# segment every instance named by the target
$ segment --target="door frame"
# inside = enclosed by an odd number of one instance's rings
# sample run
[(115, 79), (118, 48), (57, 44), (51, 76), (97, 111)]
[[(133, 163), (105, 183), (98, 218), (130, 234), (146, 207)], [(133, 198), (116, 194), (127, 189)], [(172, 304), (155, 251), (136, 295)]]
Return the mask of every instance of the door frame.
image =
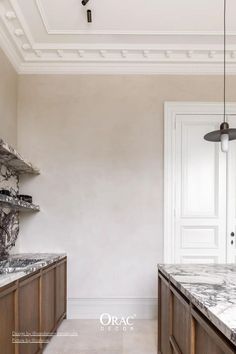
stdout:
[[(175, 134), (176, 128), (176, 115), (203, 115), (223, 115), (223, 102), (168, 102), (168, 101), (164, 103), (164, 263), (173, 263), (175, 246), (174, 232), (175, 226), (175, 175), (174, 177), (176, 159), (175, 148), (176, 138)], [(236, 115), (236, 103), (227, 103), (227, 116)]]

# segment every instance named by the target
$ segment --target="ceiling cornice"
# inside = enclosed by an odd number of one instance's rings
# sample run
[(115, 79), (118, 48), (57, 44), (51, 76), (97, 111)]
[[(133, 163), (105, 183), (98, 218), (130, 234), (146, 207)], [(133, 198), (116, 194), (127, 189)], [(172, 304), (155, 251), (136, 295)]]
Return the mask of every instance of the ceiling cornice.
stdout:
[[(18, 69), (18, 74), (60, 74), (67, 75), (71, 74), (86, 75), (222, 75), (222, 64), (196, 64), (190, 63), (187, 65), (182, 63), (178, 64), (174, 63), (170, 64), (162, 64), (158, 63), (154, 64), (125, 63), (121, 64), (113, 63), (102, 63), (98, 64), (88, 63), (71, 64), (65, 63), (40, 63), (42, 64), (34, 63), (21, 63)], [(227, 73), (231, 75), (236, 75), (236, 64), (234, 64)]]
[[(86, 43), (82, 44), (74, 43), (37, 43), (34, 39), (26, 22), (20, 10), (17, 0), (6, 0), (0, 3), (0, 45), (19, 74), (139, 74), (204, 75), (208, 74), (213, 75), (222, 74), (223, 48), (215, 38), (220, 37), (221, 33), (215, 32), (156, 32), (155, 35), (162, 38), (162, 44), (130, 44), (123, 42), (118, 44), (97, 42), (93, 44)], [(230, 44), (227, 51), (227, 73), (236, 75), (236, 45)], [(186, 37), (186, 42), (176, 44), (176, 38), (182, 36)], [(233, 39), (236, 44), (236, 33), (229, 34)], [(207, 37), (208, 41), (201, 41), (203, 37)], [(142, 32), (141, 36), (150, 34)], [(107, 30), (105, 34), (112, 34)], [(192, 42), (193, 37), (198, 40)]]

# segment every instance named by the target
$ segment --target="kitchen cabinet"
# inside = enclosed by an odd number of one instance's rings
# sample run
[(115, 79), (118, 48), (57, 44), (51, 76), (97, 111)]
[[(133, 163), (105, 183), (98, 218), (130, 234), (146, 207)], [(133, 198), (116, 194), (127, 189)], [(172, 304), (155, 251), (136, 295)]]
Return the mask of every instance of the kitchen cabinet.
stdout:
[(169, 352), (169, 284), (164, 278), (158, 277), (158, 331), (158, 340), (159, 352), (163, 354), (168, 354)]
[(63, 260), (53, 265), (48, 267), (42, 271), (42, 306), (41, 304), (42, 312), (42, 327), (46, 333), (52, 333), (66, 313), (66, 262), (67, 261)]
[(192, 304), (190, 302), (159, 270), (158, 277), (158, 354), (235, 354), (236, 352), (235, 346)]
[[(42, 354), (45, 344), (39, 341), (49, 339), (51, 333), (55, 332), (62, 321), (66, 316), (66, 257), (38, 270), (0, 289), (0, 354)], [(22, 343), (22, 341), (30, 338), (31, 343)], [(22, 336), (24, 333), (32, 335), (29, 337)], [(21, 335), (11, 337), (14, 332)], [(49, 334), (48, 338), (45, 334)]]
[(9, 354), (15, 354), (15, 347), (12, 343), (12, 330), (14, 330), (16, 326), (16, 319), (17, 319), (15, 311), (15, 302), (16, 286), (15, 284), (12, 286), (4, 287), (0, 293), (0, 312), (1, 316), (0, 327), (0, 353)]
[[(40, 272), (37, 272), (36, 274), (29, 277), (25, 280), (18, 283), (18, 299), (16, 299), (18, 303), (18, 317), (19, 331), (16, 332), (25, 333), (27, 332), (32, 333), (39, 333), (40, 331), (39, 313), (40, 299), (40, 295), (39, 291), (40, 287)], [(28, 344), (26, 343), (19, 344), (19, 350), (20, 354), (34, 354), (39, 352), (40, 348), (40, 343), (34, 343), (33, 342), (38, 342), (38, 337), (31, 336), (32, 343)]]
[(189, 304), (171, 285), (169, 294), (170, 300), (169, 299), (171, 309), (170, 316), (170, 344), (173, 350), (175, 350), (178, 354), (178, 350), (182, 353), (188, 353), (190, 345), (190, 337), (188, 333), (189, 332), (190, 324), (189, 308)]
[(211, 353), (214, 354), (231, 354), (236, 352), (235, 350), (230, 349), (220, 333), (216, 330), (214, 330), (210, 324), (196, 311), (192, 310), (191, 314), (194, 320), (193, 325), (194, 323), (194, 329), (196, 342), (195, 349), (195, 354)]
[(66, 312), (66, 286), (67, 280), (66, 282), (67, 270), (67, 263), (64, 261), (60, 262), (59, 262), (57, 266), (55, 272), (56, 270), (56, 322), (60, 321), (60, 320), (64, 315)]
[(47, 333), (52, 333), (56, 324), (55, 317), (55, 300), (56, 300), (55, 296), (56, 292), (55, 283), (55, 266), (50, 266), (45, 270), (43, 271), (42, 278), (42, 287), (41, 291), (42, 295), (42, 326), (43, 330)]

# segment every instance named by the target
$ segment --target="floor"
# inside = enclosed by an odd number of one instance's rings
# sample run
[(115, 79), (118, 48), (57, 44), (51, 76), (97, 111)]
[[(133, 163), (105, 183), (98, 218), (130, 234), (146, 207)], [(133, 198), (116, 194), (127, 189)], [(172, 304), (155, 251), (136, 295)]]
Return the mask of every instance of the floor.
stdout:
[(57, 336), (54, 336), (45, 349), (44, 354), (157, 354), (157, 334), (156, 321), (152, 320), (136, 320), (132, 326), (118, 326), (102, 327), (98, 320), (65, 320), (59, 328)]

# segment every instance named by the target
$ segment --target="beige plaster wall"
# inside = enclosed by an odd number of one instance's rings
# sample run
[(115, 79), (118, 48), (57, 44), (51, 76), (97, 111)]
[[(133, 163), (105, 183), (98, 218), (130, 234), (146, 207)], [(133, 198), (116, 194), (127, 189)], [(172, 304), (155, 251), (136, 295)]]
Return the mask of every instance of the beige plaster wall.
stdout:
[[(163, 260), (163, 101), (220, 101), (222, 97), (222, 77), (218, 76), (55, 76), (19, 76), (18, 105), (18, 144), (20, 151), (41, 168), (42, 173), (39, 177), (28, 179), (23, 188), (24, 192), (32, 193), (36, 201), (41, 205), (42, 211), (33, 217), (25, 217), (21, 226), (20, 247), (21, 251), (66, 251), (69, 257), (68, 272), (68, 298), (156, 298), (156, 265)], [(231, 77), (228, 82), (230, 89), (229, 100), (236, 101), (236, 77)]]

